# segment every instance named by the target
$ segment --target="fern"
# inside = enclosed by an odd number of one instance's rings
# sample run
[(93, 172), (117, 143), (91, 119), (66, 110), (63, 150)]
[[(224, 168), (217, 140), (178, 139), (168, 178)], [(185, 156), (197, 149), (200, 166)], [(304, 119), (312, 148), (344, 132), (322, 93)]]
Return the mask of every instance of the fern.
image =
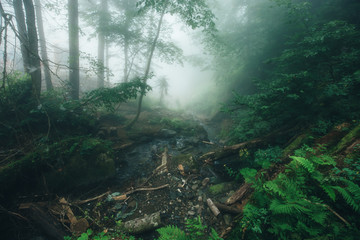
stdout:
[(325, 191), (332, 201), (335, 201), (336, 196), (335, 193), (334, 189), (332, 188), (333, 186), (324, 185), (320, 185), (321, 188)]
[(311, 173), (315, 171), (315, 168), (313, 163), (307, 159), (306, 159), (302, 157), (291, 156), (290, 158), (291, 158), (302, 165), (305, 169), (306, 169)]
[(271, 203), (269, 209), (275, 214), (296, 214), (300, 213), (309, 212), (309, 209), (305, 208), (305, 207), (300, 205), (298, 202), (288, 203), (284, 203), (278, 200), (279, 199), (274, 199)]
[(355, 202), (354, 198), (351, 196), (347, 190), (348, 189), (343, 188), (339, 186), (333, 186), (334, 189), (337, 190), (344, 199), (348, 205), (350, 205), (355, 211), (359, 211), (360, 209), (360, 208), (359, 204)]
[(175, 226), (169, 225), (170, 226), (163, 227), (159, 229), (157, 229), (157, 231), (160, 235), (158, 239), (159, 240), (174, 240), (172, 239), (181, 240), (188, 240), (188, 239), (184, 231)]

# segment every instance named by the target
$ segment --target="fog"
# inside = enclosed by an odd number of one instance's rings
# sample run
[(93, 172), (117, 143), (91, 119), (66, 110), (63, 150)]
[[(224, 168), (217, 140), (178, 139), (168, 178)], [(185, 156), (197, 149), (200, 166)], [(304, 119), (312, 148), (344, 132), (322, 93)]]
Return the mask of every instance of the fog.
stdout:
[[(160, 60), (157, 56), (154, 58), (151, 71), (154, 75), (148, 82), (153, 89), (148, 95), (155, 99), (159, 99), (159, 89), (157, 85), (157, 79), (164, 76), (168, 81), (169, 86), (168, 93), (164, 98), (166, 107), (178, 109), (189, 106), (193, 102), (199, 101), (199, 96), (205, 95), (209, 88), (213, 88), (215, 84), (213, 76), (214, 73), (208, 69), (204, 70), (205, 64), (209, 64), (210, 55), (205, 53), (206, 51), (201, 43), (199, 36), (201, 32), (192, 29), (183, 24), (179, 18), (168, 14), (164, 17), (169, 31), (161, 34), (169, 34), (165, 36), (170, 42), (174, 42), (183, 51), (182, 64), (176, 62), (170, 64)], [(43, 8), (43, 17), (45, 25), (46, 40), (48, 45), (49, 59), (57, 63), (67, 64), (68, 51), (67, 12), (64, 5), (64, 9), (58, 9), (58, 10)], [(80, 26), (81, 30), (80, 39), (80, 46), (81, 56), (80, 65), (84, 68), (89, 68), (88, 59), (83, 57), (86, 56), (96, 59), (97, 55), (97, 40), (96, 31), (93, 27), (89, 27), (80, 16)], [(110, 85), (118, 83), (122, 81), (123, 68), (122, 67), (124, 59), (123, 59), (121, 47), (112, 45), (109, 51), (110, 58), (108, 67), (111, 72), (110, 81)], [(97, 74), (91, 71), (79, 81), (84, 90), (88, 89), (86, 88), (88, 78), (93, 77)], [(192, 64), (191, 58), (202, 59), (203, 61), (202, 66)], [(140, 65), (146, 65), (143, 61)], [(67, 67), (62, 67), (65, 71)], [(60, 80), (66, 81), (65, 78)]]

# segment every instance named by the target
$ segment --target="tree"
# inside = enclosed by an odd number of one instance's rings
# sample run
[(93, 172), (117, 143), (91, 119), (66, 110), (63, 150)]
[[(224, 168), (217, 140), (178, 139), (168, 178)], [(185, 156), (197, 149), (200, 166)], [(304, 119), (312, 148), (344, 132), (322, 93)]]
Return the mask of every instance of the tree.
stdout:
[[(137, 4), (141, 11), (145, 11), (149, 9), (155, 9), (159, 13), (160, 17), (157, 26), (154, 38), (151, 43), (148, 56), (144, 74), (144, 82), (146, 85), (146, 82), (149, 77), (150, 69), (155, 49), (158, 43), (158, 41), (165, 14), (168, 13), (172, 15), (176, 14), (188, 25), (192, 27), (193, 29), (198, 28), (202, 28), (205, 33), (209, 34), (213, 34), (215, 30), (214, 15), (208, 7), (205, 0), (191, 1), (189, 0), (185, 1), (179, 0), (161, 0), (157, 1), (147, 0), (141, 0), (137, 2)], [(138, 104), (137, 113), (134, 119), (129, 123), (127, 127), (132, 127), (133, 125), (138, 119), (140, 115), (142, 106), (142, 102), (144, 95), (144, 91), (140, 94)]]
[(75, 100), (79, 100), (79, 92), (80, 88), (79, 83), (80, 83), (79, 60), (80, 51), (79, 50), (79, 33), (78, 10), (78, 0), (68, 0), (68, 9), (69, 17), (68, 21), (69, 29), (69, 74), (70, 94), (71, 98)]
[(35, 9), (37, 17), (37, 25), (39, 34), (39, 38), (41, 50), (41, 54), (45, 79), (46, 86), (47, 90), (51, 90), (53, 89), (53, 85), (51, 80), (51, 76), (49, 66), (49, 61), (47, 53), (46, 40), (44, 32), (43, 22), (41, 5), (40, 0), (35, 0)]
[(102, 0), (100, 4), (100, 8), (101, 10), (99, 14), (98, 38), (98, 87), (104, 87), (105, 75), (105, 64), (104, 66), (105, 60), (105, 43), (106, 33), (104, 30), (106, 27), (108, 21), (107, 17), (108, 13), (108, 1), (106, 0)]
[[(14, 0), (13, 5), (17, 22), (19, 34), (19, 38), (21, 43), (21, 48), (24, 66), (25, 71), (31, 75), (33, 96), (39, 97), (41, 92), (41, 77), (40, 58), (38, 54), (38, 42), (34, 6), (32, 0), (23, 0), (25, 1), (18, 0)], [(25, 15), (23, 11), (23, 5), (25, 10), (26, 16), (26, 21), (25, 19)]]

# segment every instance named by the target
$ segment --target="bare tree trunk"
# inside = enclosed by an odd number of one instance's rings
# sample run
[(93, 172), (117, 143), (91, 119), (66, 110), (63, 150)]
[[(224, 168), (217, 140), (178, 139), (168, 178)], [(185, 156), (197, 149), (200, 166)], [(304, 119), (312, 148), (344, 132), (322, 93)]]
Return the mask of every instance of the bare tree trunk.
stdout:
[(110, 78), (109, 63), (110, 56), (109, 53), (109, 41), (107, 41), (109, 40), (105, 41), (105, 59), (106, 75), (106, 81), (108, 85), (110, 82)]
[(98, 38), (98, 87), (104, 87), (105, 78), (105, 74), (104, 69), (105, 69), (104, 65), (105, 53), (105, 36), (104, 29), (103, 29), (106, 24), (106, 15), (108, 11), (108, 5), (107, 0), (102, 0), (101, 3), (101, 8), (99, 16)]
[(128, 67), (129, 69), (129, 55), (128, 57), (129, 43), (126, 35), (124, 38), (124, 82), (128, 82), (129, 72)]
[[(167, 6), (165, 6), (161, 13), (157, 28), (155, 37), (152, 43), (150, 48), (149, 55), (146, 66), (145, 71), (144, 77), (144, 81), (145, 85), (147, 83), (147, 79), (149, 75), (150, 71), (151, 64), (153, 56), (156, 46), (160, 33), (162, 24), (163, 22), (163, 18), (165, 14)], [(142, 106), (142, 101), (145, 94), (145, 89), (143, 88), (140, 95), (138, 104), (137, 113), (134, 119), (125, 127), (130, 128), (135, 124), (135, 123), (138, 119), (140, 115)]]
[(51, 76), (49, 68), (49, 61), (47, 52), (46, 41), (44, 31), (42, 13), (41, 5), (40, 0), (35, 0), (35, 9), (37, 17), (37, 24), (39, 35), (40, 47), (44, 73), (45, 77), (46, 88), (48, 91), (53, 89), (53, 85), (51, 80)]
[(69, 17), (68, 21), (69, 25), (69, 81), (71, 90), (70, 94), (72, 99), (77, 100), (79, 99), (79, 92), (80, 88), (79, 83), (80, 83), (79, 60), (79, 54), (80, 56), (79, 47), (79, 39), (78, 6), (78, 0), (68, 0), (68, 9)]
[(32, 0), (23, 0), (24, 5), (26, 14), (27, 33), (28, 37), (29, 65), (29, 72), (32, 80), (33, 90), (33, 94), (40, 97), (41, 89), (41, 75), (40, 58), (38, 54), (38, 41), (36, 25), (35, 12), (33, 2)]
[(18, 28), (20, 44), (23, 62), (24, 71), (27, 72), (29, 71), (29, 59), (27, 47), (28, 40), (27, 35), (27, 31), (25, 22), (25, 18), (23, 8), (22, 0), (13, 0), (13, 6), (15, 14), (17, 24)]

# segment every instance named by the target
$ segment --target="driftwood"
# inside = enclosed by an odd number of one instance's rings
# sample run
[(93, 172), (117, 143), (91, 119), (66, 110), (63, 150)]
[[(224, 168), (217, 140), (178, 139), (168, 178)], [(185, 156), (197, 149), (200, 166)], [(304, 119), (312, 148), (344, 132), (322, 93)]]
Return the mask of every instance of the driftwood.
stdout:
[(225, 212), (235, 214), (240, 214), (243, 212), (239, 209), (234, 207), (228, 206), (227, 205), (215, 202), (216, 203), (214, 203), (217, 208)]
[(157, 212), (150, 215), (145, 216), (142, 218), (137, 218), (133, 220), (128, 221), (124, 223), (124, 228), (126, 232), (133, 234), (137, 234), (145, 232), (151, 230), (155, 229), (161, 226), (161, 221), (160, 212)]
[(252, 187), (251, 189), (252, 184), (246, 183), (244, 183), (234, 194), (227, 199), (226, 204), (226, 205), (230, 205), (233, 204), (238, 201), (245, 197), (253, 191)]
[(213, 214), (217, 217), (220, 213), (219, 209), (217, 207), (209, 197), (207, 200), (207, 203), (209, 207)]
[(43, 210), (40, 206), (35, 203), (31, 203), (27, 204), (21, 204), (19, 208), (20, 208), (20, 210), (24, 212), (28, 218), (42, 230), (44, 234), (48, 236), (51, 239), (59, 240), (63, 240), (65, 235), (67, 235), (63, 229), (61, 224), (51, 215), (46, 211)]

